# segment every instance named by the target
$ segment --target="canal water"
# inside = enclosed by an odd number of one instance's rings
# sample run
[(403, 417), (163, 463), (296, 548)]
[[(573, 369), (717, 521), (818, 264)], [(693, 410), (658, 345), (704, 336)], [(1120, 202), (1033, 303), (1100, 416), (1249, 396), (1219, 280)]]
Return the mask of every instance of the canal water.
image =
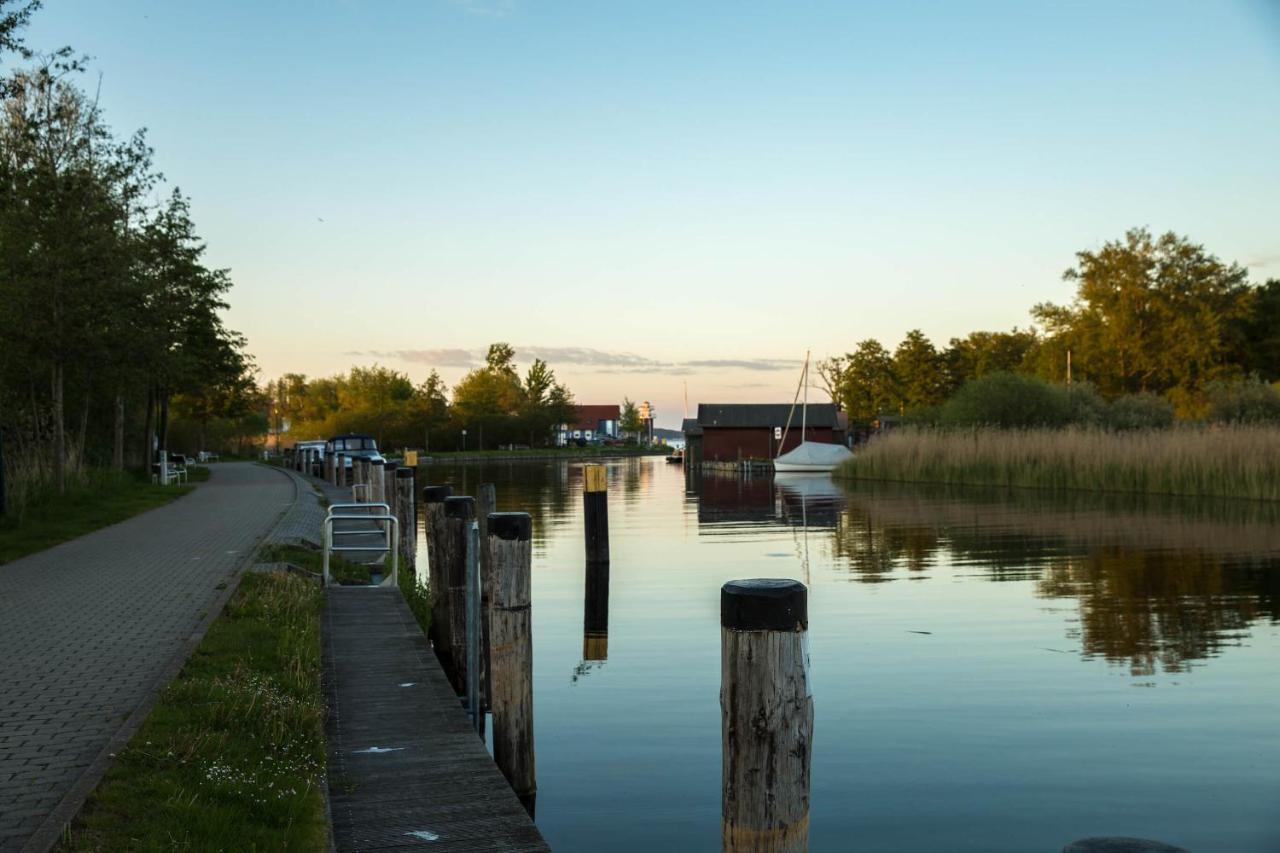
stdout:
[(810, 846), (813, 851), (1056, 851), (1071, 840), (1094, 835), (1145, 835), (1199, 851), (1246, 853), (1280, 850), (1280, 508), (1252, 503), (1204, 503), (1124, 497), (834, 484), (824, 478), (687, 478), (681, 468), (653, 457), (608, 463), (612, 563), (604, 615), (599, 590), (586, 600), (580, 464), (567, 462), (433, 466), (432, 479), (470, 495), (481, 481), (496, 483), (500, 510), (529, 511), (534, 517), (533, 624), (538, 826), (556, 851), (718, 851), (720, 826), (719, 589), (727, 579), (793, 577), (809, 585), (811, 671), (815, 705)]

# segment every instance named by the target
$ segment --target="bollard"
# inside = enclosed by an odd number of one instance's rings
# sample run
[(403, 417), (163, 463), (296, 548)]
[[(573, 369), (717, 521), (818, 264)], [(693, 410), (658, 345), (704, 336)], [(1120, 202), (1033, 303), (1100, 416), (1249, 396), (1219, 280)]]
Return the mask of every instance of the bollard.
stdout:
[(532, 525), (529, 513), (492, 513), (488, 519), (488, 550), (495, 581), (491, 596), (491, 665), (494, 760), (532, 817), (536, 795), (532, 686), (531, 589)]
[(1186, 849), (1151, 840), (1127, 837), (1094, 837), (1080, 840), (1072, 843), (1063, 848), (1062, 853), (1189, 853)]
[(582, 656), (585, 661), (606, 661), (608, 656), (608, 622), (610, 565), (606, 562), (586, 565), (585, 577), (583, 652)]
[(382, 474), (382, 486), (381, 490), (384, 502), (394, 509), (395, 489), (395, 473), (398, 468), (398, 463), (391, 461), (386, 461), (383, 467)]
[(447, 596), (440, 542), (443, 538), (445, 529), (444, 501), (452, 495), (452, 487), (447, 485), (427, 486), (423, 489), (424, 528), (427, 548), (428, 563), (427, 570), (432, 612), (428, 635), (443, 666), (449, 648), (447, 605)]
[(374, 503), (385, 503), (385, 492), (384, 488), (386, 460), (374, 459), (371, 463), (369, 478), (369, 502)]
[(394, 511), (398, 519), (399, 533), (400, 566), (408, 568), (416, 583), (416, 532), (417, 526), (414, 481), (414, 468), (401, 467), (396, 470)]
[(795, 580), (760, 579), (731, 581), (721, 588), (722, 679), (720, 696), (722, 716), (722, 845), (724, 851), (769, 851), (775, 853), (807, 851), (813, 716), (813, 702), (809, 683), (807, 652), (807, 588)]
[(605, 465), (596, 464), (584, 465), (584, 526), (587, 564), (610, 562), (609, 547), (607, 493), (607, 477)]
[(496, 511), (496, 486), (491, 483), (482, 483), (477, 487), (476, 502), (477, 521), (479, 525), (481, 580), (482, 633), (481, 648), (481, 689), (484, 710), (490, 710), (491, 679), (489, 674), (490, 662), (490, 615), (492, 607), (491, 590), (493, 586), (492, 565), (489, 559), (488, 538), (488, 516)]
[(447, 497), (444, 502), (445, 530), (437, 549), (442, 553), (442, 565), (447, 598), (447, 616), (449, 628), (449, 647), (451, 666), (445, 670), (457, 693), (463, 695), (466, 688), (466, 638), (467, 634), (466, 577), (467, 538), (471, 523), (475, 520), (475, 503), (473, 498), (468, 496)]

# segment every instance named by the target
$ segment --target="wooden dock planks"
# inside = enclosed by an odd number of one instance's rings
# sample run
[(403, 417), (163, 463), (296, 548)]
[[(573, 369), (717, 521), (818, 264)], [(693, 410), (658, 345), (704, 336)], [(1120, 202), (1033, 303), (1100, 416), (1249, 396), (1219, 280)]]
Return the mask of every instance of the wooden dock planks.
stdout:
[(329, 708), (327, 724), (329, 782), (335, 846), (338, 851), (427, 849), (435, 851), (550, 851), (479, 739), (397, 588), (329, 587), (324, 614), (325, 690)]

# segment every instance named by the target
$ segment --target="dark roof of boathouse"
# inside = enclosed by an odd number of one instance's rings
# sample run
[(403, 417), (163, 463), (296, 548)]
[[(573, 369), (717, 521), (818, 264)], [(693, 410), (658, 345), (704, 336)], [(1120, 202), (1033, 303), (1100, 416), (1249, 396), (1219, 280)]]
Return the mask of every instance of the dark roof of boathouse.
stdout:
[(687, 436), (697, 436), (702, 434), (702, 429), (696, 418), (683, 418), (682, 423), (681, 432)]
[[(777, 404), (699, 404), (697, 422), (700, 428), (769, 428), (786, 425), (793, 404), (781, 403)], [(807, 404), (807, 423), (810, 428), (835, 428), (839, 425), (837, 407), (831, 403), (818, 404)], [(798, 427), (801, 422), (801, 404), (796, 404), (794, 414), (790, 416), (792, 423)]]

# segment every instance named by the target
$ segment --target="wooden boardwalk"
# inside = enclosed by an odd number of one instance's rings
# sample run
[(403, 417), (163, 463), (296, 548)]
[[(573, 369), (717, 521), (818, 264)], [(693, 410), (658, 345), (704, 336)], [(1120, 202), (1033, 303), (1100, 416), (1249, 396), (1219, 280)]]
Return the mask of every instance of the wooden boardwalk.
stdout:
[(335, 846), (339, 851), (424, 849), (450, 851), (550, 851), (480, 740), (397, 588), (328, 587), (324, 617), (325, 690), (329, 708), (327, 725), (329, 782)]

